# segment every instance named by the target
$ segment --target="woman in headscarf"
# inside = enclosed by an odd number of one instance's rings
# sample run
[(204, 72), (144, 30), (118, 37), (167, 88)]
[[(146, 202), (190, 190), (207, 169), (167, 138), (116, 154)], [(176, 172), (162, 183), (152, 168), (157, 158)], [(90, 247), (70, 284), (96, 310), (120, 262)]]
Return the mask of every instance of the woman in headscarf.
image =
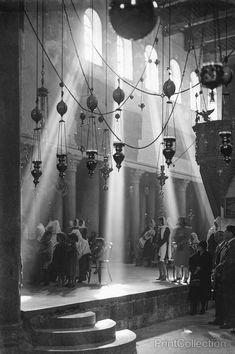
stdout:
[(158, 218), (158, 230), (157, 234), (158, 234), (157, 238), (157, 242), (156, 246), (158, 250), (159, 262), (159, 278), (156, 280), (161, 280), (165, 281), (167, 278), (166, 260), (172, 259), (171, 258), (171, 244), (170, 233), (170, 229), (167, 224), (165, 217), (164, 218), (163, 216)]
[(39, 249), (36, 256), (36, 261), (34, 275), (34, 283), (39, 285), (42, 281), (44, 285), (48, 285), (50, 280), (49, 267), (52, 261), (53, 253), (53, 245), (51, 240), (52, 238), (52, 233), (53, 232), (46, 230), (41, 239)]
[(193, 231), (190, 235), (189, 243), (190, 251), (190, 256), (194, 254), (197, 250), (197, 247), (199, 243), (199, 240), (197, 234), (194, 232)]
[(78, 239), (78, 241), (76, 245), (79, 256), (78, 255), (79, 269), (79, 274), (78, 278), (79, 282), (85, 281), (87, 277), (87, 273), (89, 269), (90, 263), (91, 252), (90, 247), (88, 241), (82, 237), (81, 232), (77, 229), (76, 229), (72, 231), (72, 233), (77, 235)]
[(221, 217), (219, 216), (214, 220), (213, 224), (208, 231), (206, 241), (208, 242), (212, 234), (213, 235), (214, 235), (216, 231), (224, 231), (224, 223)]
[(52, 232), (52, 239), (51, 239), (53, 246), (55, 246), (57, 237), (57, 233), (60, 233), (61, 231), (60, 225), (58, 220), (50, 220), (47, 225), (46, 228), (46, 230), (48, 230)]

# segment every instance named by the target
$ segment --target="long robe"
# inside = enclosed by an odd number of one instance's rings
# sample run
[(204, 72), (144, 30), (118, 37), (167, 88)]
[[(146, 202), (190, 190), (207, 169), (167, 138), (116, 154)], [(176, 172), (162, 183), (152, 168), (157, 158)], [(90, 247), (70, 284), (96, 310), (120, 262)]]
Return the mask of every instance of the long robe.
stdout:
[[(191, 274), (190, 280), (189, 293), (189, 300), (196, 302), (200, 301), (205, 302), (209, 300), (211, 296), (211, 283), (212, 261), (212, 257), (206, 250), (201, 256), (199, 252), (197, 252), (189, 258), (189, 270)], [(195, 272), (197, 267), (201, 267), (200, 268), (199, 272)], [(198, 280), (198, 283), (195, 281)]]

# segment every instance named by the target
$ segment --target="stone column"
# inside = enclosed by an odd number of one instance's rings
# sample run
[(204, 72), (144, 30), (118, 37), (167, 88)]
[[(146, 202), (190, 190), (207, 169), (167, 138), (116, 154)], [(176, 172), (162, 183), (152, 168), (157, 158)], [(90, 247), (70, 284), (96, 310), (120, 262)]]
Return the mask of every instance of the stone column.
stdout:
[(137, 171), (134, 171), (131, 177), (130, 201), (131, 203), (130, 224), (131, 238), (132, 242), (132, 246), (135, 251), (136, 255), (136, 251), (137, 245), (141, 230), (140, 229), (140, 177), (142, 176), (143, 172), (139, 170), (135, 170)]
[(20, 353), (19, 348), (21, 328), (20, 315), (20, 295), (19, 290), (20, 268), (20, 241), (21, 231), (20, 218), (21, 214), (20, 201), (20, 71), (20, 22), (23, 12), (19, 11), (19, 1), (12, 1), (1, 4), (0, 17), (0, 31), (1, 35), (0, 46), (0, 85), (1, 89), (0, 102), (0, 199), (1, 206), (0, 211), (0, 353)]
[(190, 181), (189, 180), (181, 179), (175, 179), (174, 181), (176, 193), (178, 206), (179, 214), (179, 216), (186, 216), (186, 189)]
[(100, 176), (99, 171), (99, 167), (97, 166), (93, 176), (92, 177), (88, 176), (88, 173), (86, 169), (86, 180), (84, 181), (83, 202), (82, 217), (87, 220), (87, 234), (90, 235), (91, 231), (96, 231), (96, 233), (99, 229), (99, 213), (100, 213), (99, 209), (100, 193), (99, 195), (100, 187), (100, 182), (99, 180)]
[(78, 161), (77, 157), (69, 153), (68, 156), (68, 167), (66, 172), (66, 176), (67, 192), (64, 197), (64, 214), (63, 221), (65, 231), (68, 227), (70, 219), (71, 220), (75, 220), (73, 219), (77, 216), (76, 213), (76, 177)]
[(149, 186), (149, 214), (150, 219), (155, 218), (156, 210), (156, 182), (154, 181), (152, 181)]

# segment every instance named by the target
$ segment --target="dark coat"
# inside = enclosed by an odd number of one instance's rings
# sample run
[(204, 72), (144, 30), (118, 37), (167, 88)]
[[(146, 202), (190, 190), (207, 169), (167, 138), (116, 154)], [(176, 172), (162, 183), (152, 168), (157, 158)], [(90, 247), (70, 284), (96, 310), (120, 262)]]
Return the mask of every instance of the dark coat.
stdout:
[[(206, 250), (201, 256), (199, 252), (197, 252), (189, 258), (189, 270), (191, 274), (190, 280), (189, 293), (189, 299), (193, 301), (206, 301), (210, 299), (211, 295), (211, 283), (212, 261), (212, 256)], [(197, 267), (201, 267), (200, 268), (199, 272), (195, 272)], [(198, 283), (195, 282), (198, 280)]]
[(64, 242), (60, 242), (56, 244), (54, 249), (52, 263), (53, 270), (56, 274), (57, 275), (65, 274), (66, 270), (66, 263), (67, 249), (68, 247), (66, 243)]

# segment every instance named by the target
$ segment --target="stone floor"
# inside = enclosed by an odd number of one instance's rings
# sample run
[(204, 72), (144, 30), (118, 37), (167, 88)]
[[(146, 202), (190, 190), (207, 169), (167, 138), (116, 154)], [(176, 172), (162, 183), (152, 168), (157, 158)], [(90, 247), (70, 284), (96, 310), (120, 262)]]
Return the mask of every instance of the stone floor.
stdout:
[[(141, 267), (130, 264), (112, 263), (111, 267), (112, 283), (108, 282), (108, 278), (106, 273), (104, 273), (101, 287), (97, 287), (97, 274), (92, 274), (90, 285), (85, 282), (77, 285), (77, 287), (73, 289), (69, 289), (65, 287), (56, 288), (55, 284), (45, 287), (32, 287), (26, 286), (21, 289), (21, 309), (24, 311), (28, 311), (64, 305), (114, 297), (150, 291), (178, 286), (169, 282), (162, 282), (155, 280), (158, 276), (158, 271), (156, 267)], [(170, 280), (172, 280), (172, 276), (170, 271)]]
[(235, 354), (235, 334), (230, 333), (230, 330), (220, 329), (218, 326), (208, 325), (208, 321), (212, 320), (214, 312), (213, 309), (208, 311), (205, 315), (185, 316), (164, 322), (160, 322), (149, 327), (135, 330), (137, 337), (137, 354), (182, 354), (186, 353), (195, 354)]
[[(133, 265), (114, 263), (111, 266), (111, 272), (113, 280), (110, 284), (105, 274), (102, 287), (97, 287), (97, 276), (93, 273), (90, 285), (86, 283), (80, 284), (74, 289), (59, 288), (52, 284), (48, 287), (40, 287), (36, 288), (28, 287), (23, 287), (21, 291), (21, 306), (22, 310), (27, 311), (53, 307), (63, 305), (121, 296), (131, 294), (144, 292), (171, 287), (182, 286), (173, 284), (170, 282), (162, 282), (155, 280), (158, 275), (158, 271), (156, 267), (137, 267)], [(210, 353), (217, 354), (235, 354), (235, 335), (230, 333), (230, 330), (223, 330), (215, 326), (208, 325), (208, 321), (213, 319), (213, 309), (208, 311), (205, 315), (187, 316), (181, 317), (171, 320), (157, 323), (149, 327), (135, 330), (137, 337), (137, 354), (182, 354), (186, 353), (195, 354), (206, 354)], [(170, 280), (172, 280), (172, 275), (170, 271)]]

